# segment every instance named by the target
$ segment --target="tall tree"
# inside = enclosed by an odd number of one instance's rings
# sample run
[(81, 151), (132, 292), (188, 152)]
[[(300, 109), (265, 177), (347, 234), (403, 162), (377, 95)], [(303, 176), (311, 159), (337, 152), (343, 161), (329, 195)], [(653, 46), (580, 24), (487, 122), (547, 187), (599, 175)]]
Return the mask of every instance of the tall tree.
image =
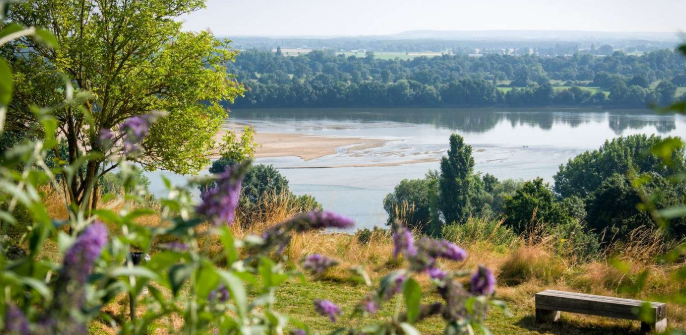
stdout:
[(472, 155), (472, 147), (464, 143), (464, 138), (456, 134), (452, 134), (450, 138), (450, 147), (447, 157), (443, 157), (441, 161), (441, 175), (439, 183), (440, 195), (440, 207), (445, 219), (445, 223), (460, 222), (465, 222), (471, 214), (471, 196), (474, 190), (474, 186), (470, 176), (473, 172), (474, 162)]
[[(183, 174), (197, 172), (209, 163), (208, 155), (215, 142), (214, 138), (228, 112), (218, 104), (222, 99), (231, 101), (242, 92), (242, 87), (226, 75), (226, 62), (233, 60), (235, 55), (225, 42), (218, 40), (209, 32), (182, 32), (178, 17), (204, 7), (204, 0), (155, 0), (133, 1), (103, 0), (29, 0), (12, 7), (9, 17), (11, 21), (26, 25), (47, 27), (55, 36), (60, 45), (59, 49), (49, 49), (31, 39), (23, 39), (2, 50), (15, 72), (16, 97), (10, 107), (8, 128), (25, 130), (35, 127), (36, 121), (29, 111), (31, 106), (59, 106), (63, 99), (63, 91), (89, 92), (82, 104), (59, 107), (56, 111), (59, 136), (66, 140), (67, 156), (58, 158), (70, 165), (88, 154), (105, 151), (97, 137), (101, 129), (119, 131), (124, 120), (163, 109), (168, 115), (153, 125), (135, 160), (149, 170), (160, 168)], [(72, 206), (95, 206), (97, 198), (96, 180), (117, 165), (92, 156), (86, 166), (68, 182), (68, 193)], [(114, 138), (115, 148), (122, 143), (116, 142), (121, 134)], [(66, 87), (64, 78), (69, 78)]]

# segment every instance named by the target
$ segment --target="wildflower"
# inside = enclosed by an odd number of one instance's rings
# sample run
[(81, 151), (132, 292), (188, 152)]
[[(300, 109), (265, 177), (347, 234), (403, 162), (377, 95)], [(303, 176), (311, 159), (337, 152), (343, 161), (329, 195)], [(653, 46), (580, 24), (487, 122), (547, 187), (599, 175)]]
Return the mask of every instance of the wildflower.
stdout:
[(493, 293), (495, 289), (496, 283), (496, 279), (491, 270), (483, 266), (479, 266), (477, 270), (471, 278), (471, 290), (473, 294), (480, 295), (489, 295)]
[(310, 212), (298, 215), (283, 223), (289, 228), (298, 232), (327, 228), (333, 228), (346, 229), (354, 227), (354, 221), (341, 215), (328, 211), (323, 211), (315, 210)]
[(414, 240), (412, 235), (410, 231), (404, 228), (402, 230), (395, 233), (393, 237), (394, 243), (394, 257), (397, 258), (399, 254), (404, 253), (406, 256), (411, 257), (415, 256), (417, 254), (417, 250), (414, 244)]
[(290, 331), (290, 335), (307, 335), (307, 334), (304, 330), (300, 329), (295, 329)]
[(112, 146), (114, 138), (114, 133), (109, 129), (104, 128), (99, 130), (98, 142), (103, 148), (108, 149)]
[(315, 309), (320, 315), (324, 316), (328, 316), (332, 322), (336, 322), (336, 317), (342, 314), (341, 308), (336, 305), (328, 300), (314, 300)]
[(456, 261), (462, 261), (466, 259), (467, 255), (466, 251), (453, 243), (446, 240), (442, 240), (441, 242), (444, 248), (442, 253), (440, 256), (444, 258)]
[(228, 167), (226, 171), (219, 176), (216, 186), (206, 191), (201, 194), (201, 204), (196, 208), (198, 213), (203, 215), (212, 220), (215, 225), (220, 225), (223, 223), (232, 224), (235, 218), (235, 210), (238, 205), (241, 189), (241, 184), (243, 177), (242, 169), (239, 167)]
[(122, 133), (126, 135), (126, 141), (133, 143), (137, 143), (143, 140), (145, 136), (149, 133), (149, 128), (153, 120), (152, 115), (147, 115), (135, 116), (131, 117), (127, 119), (122, 123), (120, 128)]
[(334, 260), (320, 254), (312, 254), (314, 255), (309, 255), (304, 258), (302, 264), (304, 269), (317, 273), (321, 273), (327, 270), (329, 267), (334, 266), (339, 263)]
[(221, 285), (220, 287), (210, 292), (208, 299), (210, 301), (214, 301), (216, 298), (218, 302), (223, 303), (227, 301), (230, 297), (230, 293), (225, 285)]
[(365, 312), (371, 315), (375, 314), (378, 310), (379, 309), (379, 305), (376, 300), (372, 295), (368, 295), (361, 301), (360, 305), (361, 309)]
[(22, 312), (16, 305), (12, 304), (8, 304), (6, 309), (5, 320), (5, 328), (6, 334), (11, 334), (26, 335), (30, 334), (28, 321), (25, 316)]
[(430, 277), (430, 278), (435, 279), (441, 280), (445, 278), (447, 276), (446, 272), (441, 269), (437, 267), (432, 267), (427, 270), (427, 271)]
[(404, 283), (406, 278), (404, 274), (399, 274), (394, 279), (393, 278), (391, 283), (389, 283), (382, 293), (382, 296), (384, 300), (388, 300), (390, 299), (397, 294), (401, 292), (403, 284)]
[(97, 221), (86, 228), (83, 232), (77, 239), (73, 246), (67, 251), (64, 258), (63, 273), (65, 280), (73, 280), (80, 284), (84, 284), (96, 260), (99, 256), (103, 248), (107, 242), (107, 229), (101, 222)]
[(138, 116), (134, 116), (127, 119), (121, 124), (119, 129), (123, 139), (123, 150), (125, 154), (133, 155), (140, 152), (140, 144), (148, 134), (151, 125), (158, 117), (162, 116), (162, 112), (154, 112), (152, 113)]

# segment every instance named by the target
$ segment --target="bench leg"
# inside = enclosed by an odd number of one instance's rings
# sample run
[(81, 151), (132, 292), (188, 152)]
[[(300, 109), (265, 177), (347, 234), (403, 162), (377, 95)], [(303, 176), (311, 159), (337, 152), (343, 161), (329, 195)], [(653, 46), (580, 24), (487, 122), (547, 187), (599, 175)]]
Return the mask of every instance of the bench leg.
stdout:
[(641, 332), (644, 333), (650, 333), (654, 331), (658, 333), (661, 333), (665, 331), (667, 326), (667, 319), (665, 318), (661, 320), (654, 323), (649, 323), (641, 322)]
[(560, 313), (559, 311), (555, 311), (536, 309), (535, 314), (536, 323), (549, 323), (558, 321), (560, 317)]

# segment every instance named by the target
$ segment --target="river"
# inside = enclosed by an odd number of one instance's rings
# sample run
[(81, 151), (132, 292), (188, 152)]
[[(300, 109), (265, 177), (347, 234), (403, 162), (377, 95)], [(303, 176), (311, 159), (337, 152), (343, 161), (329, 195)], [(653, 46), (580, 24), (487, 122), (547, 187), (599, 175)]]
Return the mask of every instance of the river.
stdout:
[[(686, 117), (672, 115), (660, 115), (648, 110), (519, 109), (262, 109), (232, 110), (229, 122), (233, 125), (253, 125), (257, 132), (372, 139), (383, 144), (337, 147), (332, 154), (313, 159), (305, 160), (295, 156), (258, 158), (255, 164), (272, 164), (288, 178), (291, 190), (296, 194), (311, 194), (326, 208), (355, 218), (360, 228), (384, 225), (387, 217), (382, 207), (383, 198), (403, 179), (422, 178), (427, 171), (440, 168), (438, 160), (447, 151), (449, 135), (459, 133), (473, 149), (476, 171), (493, 174), (500, 179), (529, 179), (541, 177), (550, 182), (560, 166), (573, 157), (587, 150), (598, 149), (607, 139), (641, 133), (668, 136), (686, 136)], [(161, 188), (158, 173), (149, 175), (152, 181), (151, 190), (158, 193)], [(172, 176), (176, 181), (180, 176)]]

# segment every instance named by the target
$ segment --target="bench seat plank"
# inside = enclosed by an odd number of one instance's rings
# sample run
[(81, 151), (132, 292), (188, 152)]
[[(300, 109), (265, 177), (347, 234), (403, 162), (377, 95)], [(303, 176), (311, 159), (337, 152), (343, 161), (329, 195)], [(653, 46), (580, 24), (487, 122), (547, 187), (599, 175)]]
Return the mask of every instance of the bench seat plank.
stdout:
[[(626, 319), (637, 320), (636, 309), (643, 305), (644, 301), (592, 295), (552, 290), (547, 290), (536, 294), (536, 308), (544, 310), (559, 311)], [(666, 317), (666, 304), (662, 303), (650, 302), (651, 307), (654, 309), (656, 320), (660, 320)]]

